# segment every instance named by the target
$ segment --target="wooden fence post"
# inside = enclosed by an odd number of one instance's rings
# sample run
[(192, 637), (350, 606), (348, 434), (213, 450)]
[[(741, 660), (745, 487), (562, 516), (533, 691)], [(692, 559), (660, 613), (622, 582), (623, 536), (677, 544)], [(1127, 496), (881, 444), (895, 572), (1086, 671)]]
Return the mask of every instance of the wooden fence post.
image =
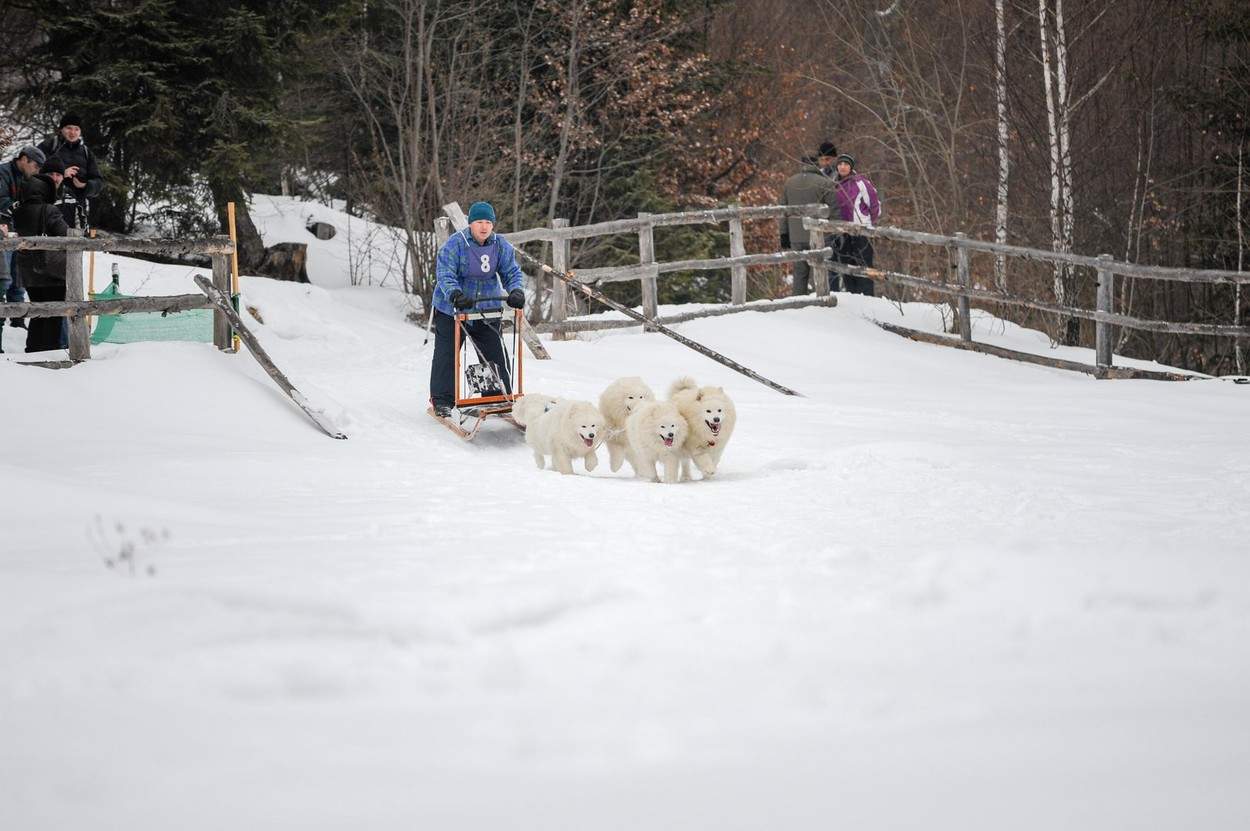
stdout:
[[(731, 269), (731, 305), (742, 305), (746, 302), (747, 274), (746, 265), (733, 265)], [(735, 216), (729, 220), (730, 257), (745, 256), (745, 244), (743, 224), (741, 216)], [(733, 207), (739, 207), (736, 203)]]
[[(1114, 272), (1110, 270), (1111, 254), (1103, 254), (1098, 258), (1106, 264), (1097, 270), (1097, 311), (1110, 314), (1114, 312)], [(1096, 321), (1096, 365), (1100, 367), (1111, 367), (1113, 363), (1113, 337), (1112, 326), (1109, 322)]]
[[(79, 313), (68, 317), (69, 338), (68, 349), (69, 359), (76, 362), (90, 359), (90, 335), (87, 316)], [(70, 301), (80, 301), (84, 299), (83, 291), (82, 251), (66, 251), (65, 277), (66, 281), (65, 300)], [(81, 236), (82, 232), (78, 229), (69, 229), (68, 236)]]
[[(655, 264), (654, 235), (654, 227), (650, 222), (651, 213), (638, 213), (638, 219), (644, 223), (639, 230), (639, 259), (641, 264)], [(657, 283), (658, 271), (653, 270), (650, 275), (640, 279), (642, 310), (643, 315), (649, 318), (656, 318), (658, 311), (658, 287)]]
[[(553, 277), (551, 293), (551, 311), (549, 320), (554, 323), (564, 322), (567, 318), (567, 287), (564, 281)], [(571, 247), (571, 241), (567, 238), (558, 238), (552, 240), (552, 265), (559, 272), (568, 271)], [(569, 226), (569, 220), (565, 218), (555, 218), (550, 222), (553, 229), (565, 228)], [(555, 340), (567, 340), (567, 334), (557, 331), (554, 335)]]
[[(970, 267), (970, 257), (969, 250), (958, 242), (967, 239), (967, 234), (957, 231), (956, 235), (958, 285), (966, 288), (971, 286)], [(972, 342), (972, 337), (969, 296), (962, 294), (958, 298), (958, 311), (960, 334), (961, 339), (965, 342)]]
[[(212, 258), (213, 285), (226, 297), (230, 297), (230, 254), (214, 254)], [(232, 345), (232, 336), (231, 327), (227, 316), (218, 309), (214, 309), (213, 344), (220, 350), (229, 350)]]
[[(815, 293), (818, 297), (827, 297), (830, 293), (828, 269), (823, 255), (819, 256), (813, 255), (810, 261), (810, 278), (814, 285)], [(814, 250), (824, 248), (824, 232), (812, 229), (809, 233), (809, 249)]]

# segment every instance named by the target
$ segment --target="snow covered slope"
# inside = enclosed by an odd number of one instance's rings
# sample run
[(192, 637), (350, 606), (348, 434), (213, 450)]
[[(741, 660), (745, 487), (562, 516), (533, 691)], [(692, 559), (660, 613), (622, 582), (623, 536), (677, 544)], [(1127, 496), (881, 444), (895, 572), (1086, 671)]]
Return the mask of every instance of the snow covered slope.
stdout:
[(299, 388), (336, 417), (352, 438), (338, 443), (321, 435), (245, 355), (219, 355), (209, 345), (151, 344), (96, 348), (97, 359), (62, 373), (0, 362), (5, 532), (0, 548), (0, 829), (660, 828), (1237, 829), (1249, 814), (1250, 572), (1245, 543), (1250, 456), (1244, 439), (1250, 389), (1223, 382), (1112, 382), (901, 340), (867, 318), (899, 319), (887, 301), (847, 297), (838, 308), (722, 317), (682, 325), (682, 332), (805, 394), (787, 399), (657, 335), (626, 332), (549, 345), (554, 361), (526, 363), (527, 387), (592, 398), (617, 375), (640, 374), (660, 392), (681, 373), (726, 387), (738, 401), (739, 425), (716, 479), (665, 487), (606, 472), (568, 477), (535, 468), (519, 433), (499, 422), (465, 445), (423, 414), (430, 353), (391, 289), (300, 286), (245, 277), (244, 300), (264, 317), (255, 332)]

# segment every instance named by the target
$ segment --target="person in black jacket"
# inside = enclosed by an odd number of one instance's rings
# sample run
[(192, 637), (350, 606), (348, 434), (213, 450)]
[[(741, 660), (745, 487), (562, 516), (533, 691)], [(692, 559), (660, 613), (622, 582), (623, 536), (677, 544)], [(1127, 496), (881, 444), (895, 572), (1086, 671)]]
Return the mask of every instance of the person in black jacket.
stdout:
[(57, 133), (41, 142), (38, 147), (50, 160), (56, 158), (61, 160), (65, 167), (65, 182), (58, 205), (67, 224), (71, 227), (86, 228), (88, 201), (98, 195), (103, 189), (103, 180), (94, 158), (82, 139), (82, 118), (68, 111), (61, 120)]
[[(41, 165), (46, 161), (43, 152), (32, 146), (22, 146), (13, 159), (0, 165), (0, 235), (7, 235), (12, 225), (12, 212), (19, 195), (20, 184), (27, 178), (38, 173)], [(25, 299), (15, 262), (16, 250), (0, 253), (0, 302), (19, 303)], [(24, 327), (23, 318), (11, 318), (8, 323), (13, 327)], [(1, 328), (5, 321), (0, 320)]]
[[(25, 180), (20, 187), (19, 204), (13, 215), (14, 228), (20, 236), (67, 236), (69, 227), (55, 203), (57, 190), (61, 182), (63, 166), (59, 159), (49, 159), (40, 173)], [(24, 251), (18, 251), (17, 264), (31, 302), (63, 301), (66, 293), (65, 273), (66, 255), (64, 251)], [(64, 317), (32, 317), (28, 325), (26, 353), (66, 348), (63, 339)]]

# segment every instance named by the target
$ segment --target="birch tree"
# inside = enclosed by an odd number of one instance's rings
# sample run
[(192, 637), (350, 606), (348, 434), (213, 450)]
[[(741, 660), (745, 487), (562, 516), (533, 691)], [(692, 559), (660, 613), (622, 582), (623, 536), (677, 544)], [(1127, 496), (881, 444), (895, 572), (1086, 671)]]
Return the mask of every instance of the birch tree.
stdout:
[[(995, 46), (996, 107), (997, 121), (998, 177), (996, 207), (995, 240), (1000, 244), (1006, 244), (1008, 239), (1008, 204), (1010, 163), (1007, 100), (1005, 0), (995, 0), (996, 31)], [(995, 260), (995, 282), (999, 291), (1006, 292), (1006, 256), (998, 255)]]

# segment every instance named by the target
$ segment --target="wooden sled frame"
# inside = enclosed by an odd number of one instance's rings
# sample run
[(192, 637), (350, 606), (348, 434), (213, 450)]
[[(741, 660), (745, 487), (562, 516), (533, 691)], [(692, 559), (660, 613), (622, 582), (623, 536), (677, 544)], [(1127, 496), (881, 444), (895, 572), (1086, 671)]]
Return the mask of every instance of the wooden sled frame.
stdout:
[[(467, 342), (461, 328), (471, 320), (505, 319), (507, 312), (502, 309), (460, 312), (454, 315), (454, 385), (455, 405), (461, 416), (458, 424), (452, 419), (438, 418), (432, 406), (426, 412), (466, 441), (472, 441), (487, 418), (496, 415), (519, 429), (523, 429), (511, 416), (513, 402), (523, 394), (523, 352), (521, 348), (525, 318), (521, 309), (512, 309), (513, 319), (512, 354), (513, 364), (512, 392), (491, 396), (466, 397), (463, 393), (464, 367), (462, 363), (463, 349)], [(466, 429), (463, 425), (471, 419), (473, 423)]]

